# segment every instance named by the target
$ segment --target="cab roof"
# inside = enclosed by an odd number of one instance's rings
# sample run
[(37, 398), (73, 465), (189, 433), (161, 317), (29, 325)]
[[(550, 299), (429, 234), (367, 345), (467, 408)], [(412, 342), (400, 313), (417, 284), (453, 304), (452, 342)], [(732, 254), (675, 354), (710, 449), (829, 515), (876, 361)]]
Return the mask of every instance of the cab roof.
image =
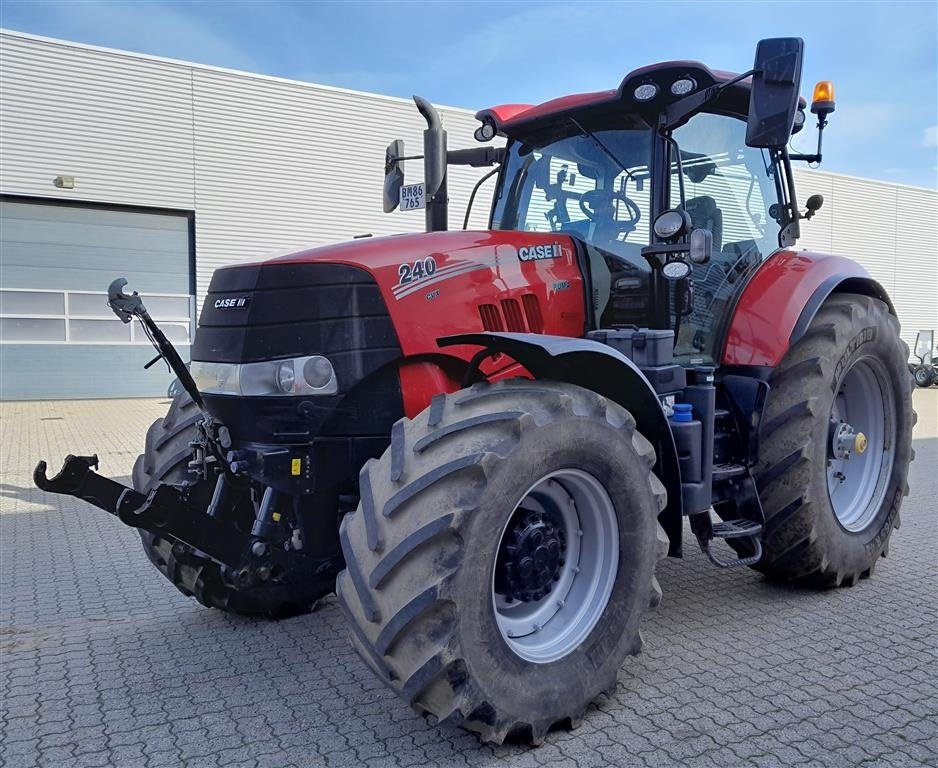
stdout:
[[(695, 93), (714, 85), (723, 84), (738, 76), (733, 73), (711, 69), (697, 61), (669, 61), (643, 67), (630, 72), (616, 88), (603, 91), (574, 94), (554, 99), (538, 105), (522, 104), (508, 104), (495, 106), (476, 113), (476, 119), (493, 121), (499, 134), (510, 137), (538, 129), (546, 124), (574, 116), (600, 116), (605, 113), (638, 112), (652, 117), (668, 104), (682, 97), (671, 94), (671, 85), (678, 80), (690, 79), (695, 87), (688, 93)], [(748, 112), (751, 78), (747, 77), (727, 88), (720, 96), (718, 103), (722, 110), (745, 116)], [(645, 101), (637, 101), (634, 96), (637, 87), (652, 83), (657, 89), (654, 97)]]

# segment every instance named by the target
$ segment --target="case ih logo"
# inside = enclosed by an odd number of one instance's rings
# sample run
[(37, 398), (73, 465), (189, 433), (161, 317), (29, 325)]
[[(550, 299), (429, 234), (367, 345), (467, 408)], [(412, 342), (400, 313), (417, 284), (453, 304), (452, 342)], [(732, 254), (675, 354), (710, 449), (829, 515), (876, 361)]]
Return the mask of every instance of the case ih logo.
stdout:
[(562, 254), (560, 243), (556, 243), (552, 245), (543, 245), (518, 248), (518, 258), (522, 261), (528, 261), (560, 258)]
[(216, 299), (213, 306), (218, 309), (243, 308), (247, 306), (250, 300), (249, 296), (244, 297), (237, 297), (220, 299)]

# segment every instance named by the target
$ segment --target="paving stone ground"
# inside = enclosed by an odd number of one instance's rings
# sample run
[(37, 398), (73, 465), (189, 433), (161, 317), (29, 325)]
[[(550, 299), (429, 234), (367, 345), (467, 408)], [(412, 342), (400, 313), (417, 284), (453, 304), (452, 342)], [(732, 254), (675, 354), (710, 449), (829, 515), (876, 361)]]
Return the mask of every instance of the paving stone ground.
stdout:
[(658, 569), (665, 600), (644, 628), (645, 651), (622, 668), (615, 697), (596, 702), (578, 731), (553, 733), (540, 749), (481, 746), (472, 734), (431, 726), (396, 699), (351, 651), (342, 617), (332, 598), (312, 615), (274, 623), (243, 619), (202, 608), (169, 585), (144, 558), (135, 531), (74, 499), (47, 496), (32, 488), (30, 472), (41, 456), (55, 466), (68, 453), (100, 453), (103, 473), (126, 480), (148, 424), (167, 409), (167, 401), (147, 400), (0, 404), (0, 511), (0, 767), (301, 766), (602, 766), (938, 766), (938, 619), (936, 615), (936, 501), (938, 490), (938, 390), (916, 392), (917, 425), (911, 487), (888, 559), (881, 561), (873, 578), (852, 588), (812, 593), (770, 584), (752, 570), (718, 571), (689, 545), (685, 561), (668, 560)]

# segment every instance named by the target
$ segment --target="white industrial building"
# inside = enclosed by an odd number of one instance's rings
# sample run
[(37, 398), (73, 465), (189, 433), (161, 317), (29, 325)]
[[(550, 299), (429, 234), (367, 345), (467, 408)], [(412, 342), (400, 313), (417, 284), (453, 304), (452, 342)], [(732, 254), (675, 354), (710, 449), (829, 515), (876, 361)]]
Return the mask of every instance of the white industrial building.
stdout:
[[(112, 50), (3, 31), (0, 35), (0, 396), (5, 399), (129, 396), (161, 394), (171, 378), (164, 371), (141, 369), (154, 353), (138, 331), (120, 324), (105, 306), (105, 289), (114, 276), (126, 277), (173, 339), (185, 346), (194, 331), (196, 308), (214, 269), (220, 265), (345, 240), (357, 235), (422, 230), (423, 211), (382, 213), (383, 151), (390, 140), (401, 137), (417, 155), (424, 124), (411, 101)], [(808, 170), (797, 171), (800, 201), (819, 191), (827, 202), (814, 220), (804, 223), (800, 246), (849, 256), (861, 262), (892, 296), (909, 342), (919, 328), (938, 328), (938, 195), (937, 191)], [(484, 171), (457, 167), (450, 170), (450, 227), (460, 226), (472, 186)], [(473, 147), (476, 122), (469, 110), (440, 107), (451, 148)], [(480, 193), (469, 227), (486, 228), (490, 195)], [(408, 181), (422, 180), (420, 161), (407, 164)], [(611, 84), (625, 73), (610, 73)]]

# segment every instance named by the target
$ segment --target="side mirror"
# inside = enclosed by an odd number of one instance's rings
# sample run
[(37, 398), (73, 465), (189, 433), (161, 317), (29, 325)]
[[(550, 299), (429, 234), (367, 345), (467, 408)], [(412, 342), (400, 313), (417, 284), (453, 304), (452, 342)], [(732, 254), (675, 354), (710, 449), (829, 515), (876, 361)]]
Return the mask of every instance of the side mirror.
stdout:
[(400, 193), (404, 180), (404, 174), (400, 159), (404, 157), (404, 140), (396, 140), (387, 146), (385, 161), (385, 176), (383, 190), (383, 208), (385, 213), (390, 213), (396, 209), (400, 200)]
[(774, 38), (760, 41), (756, 49), (746, 139), (747, 146), (758, 148), (774, 148), (786, 146), (791, 136), (799, 99), (804, 44), (802, 38)]

